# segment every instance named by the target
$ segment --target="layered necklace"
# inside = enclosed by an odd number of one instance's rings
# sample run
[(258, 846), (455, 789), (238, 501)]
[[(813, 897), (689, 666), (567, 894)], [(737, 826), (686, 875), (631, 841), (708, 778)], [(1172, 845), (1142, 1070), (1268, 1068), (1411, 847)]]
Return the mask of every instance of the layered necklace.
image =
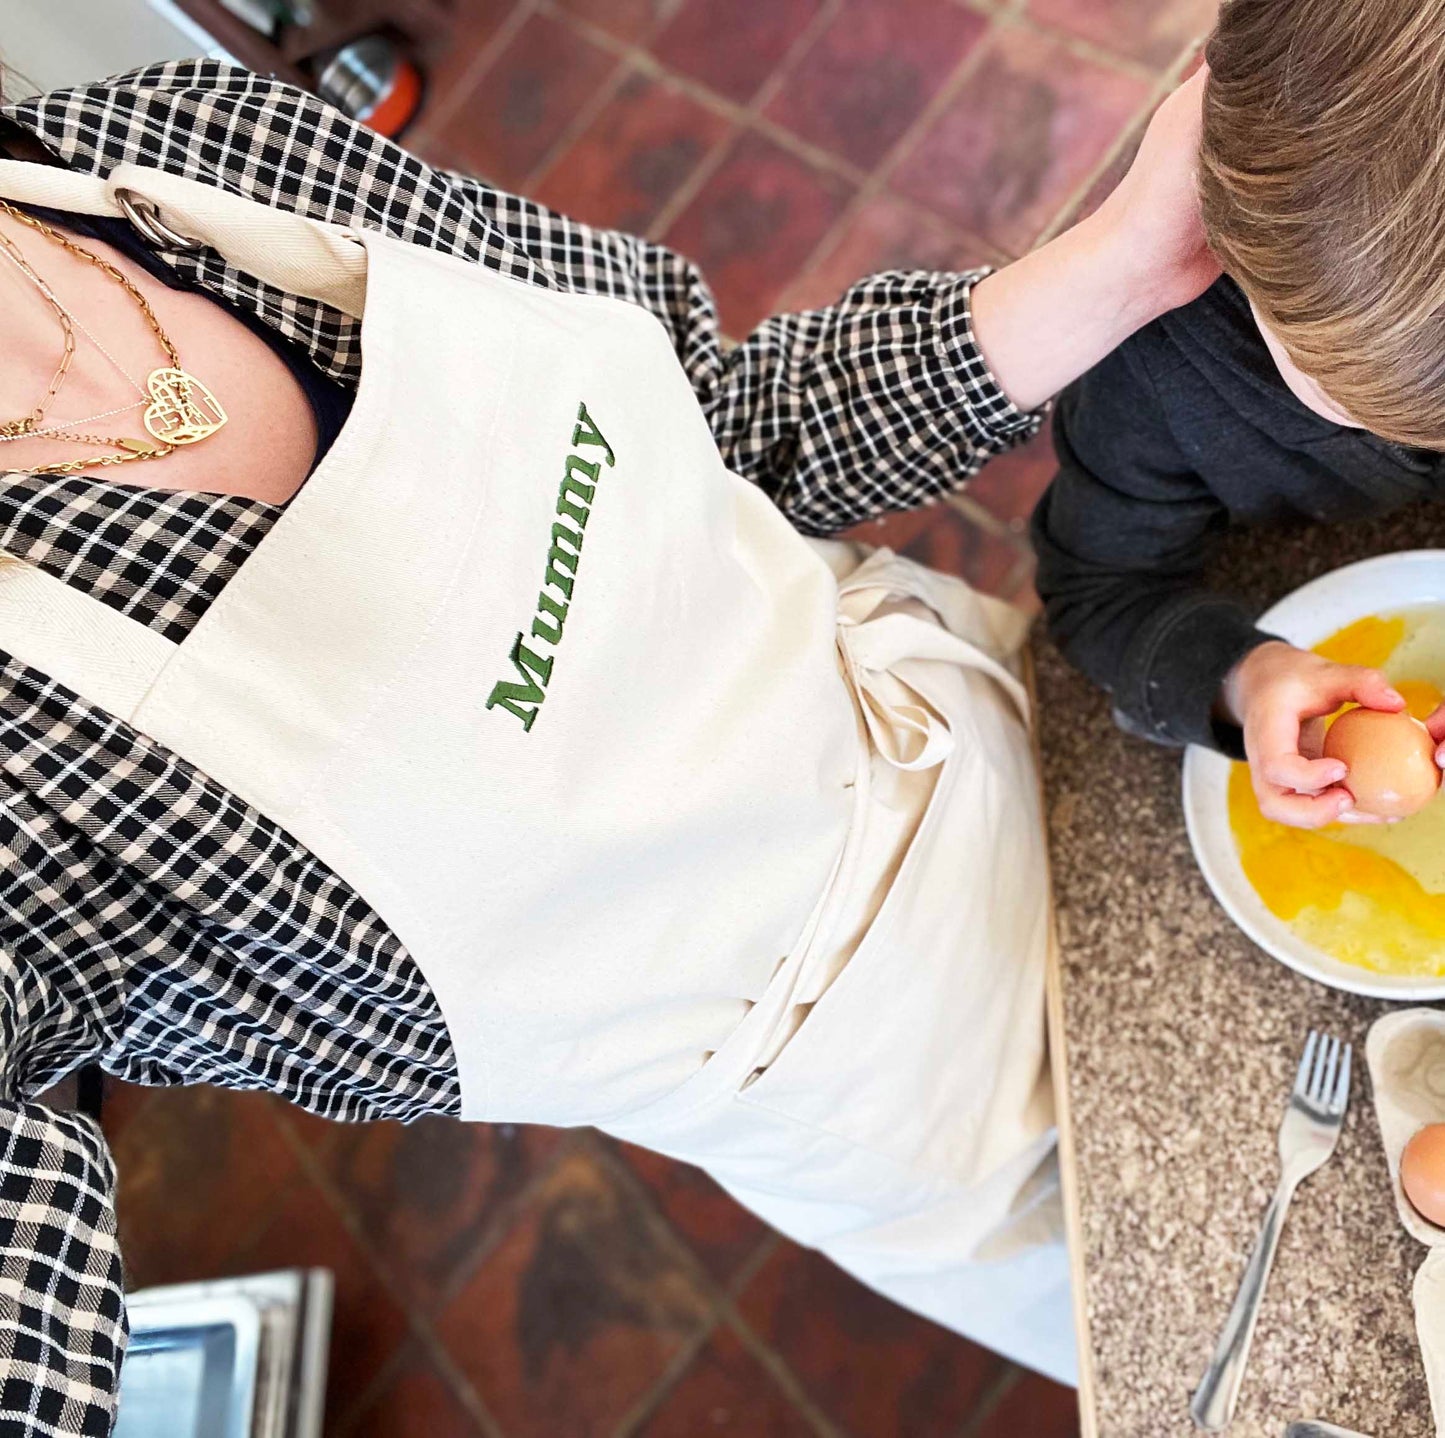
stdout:
[[(69, 474), (88, 469), (164, 458), (182, 446), (197, 443), (211, 436), (227, 422), (226, 413), (211, 391), (183, 367), (177, 350), (141, 291), (114, 265), (34, 217), (0, 199), (0, 210), (103, 272), (133, 299), (170, 363), (151, 372), (144, 386), (127, 372), (91, 332), (63, 305), (49, 285), (34, 269), (14, 241), (0, 231), (0, 254), (20, 271), (40, 293), (59, 321), (63, 339), (62, 353), (55, 374), (40, 401), (24, 417), (0, 422), (0, 444), (44, 437), (109, 449), (111, 453), (33, 467), (28, 472), (39, 474)], [(44, 424), (46, 414), (66, 381), (75, 355), (77, 330), (85, 334), (110, 364), (130, 383), (140, 397), (125, 405), (66, 424)], [(86, 433), (77, 429), (146, 405), (142, 421), (149, 438)]]

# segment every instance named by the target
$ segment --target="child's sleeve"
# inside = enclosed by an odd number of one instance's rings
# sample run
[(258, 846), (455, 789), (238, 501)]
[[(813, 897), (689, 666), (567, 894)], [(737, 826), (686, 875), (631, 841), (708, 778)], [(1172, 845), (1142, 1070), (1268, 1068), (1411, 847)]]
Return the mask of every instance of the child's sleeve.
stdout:
[(1157, 743), (1175, 746), (1196, 742), (1243, 757), (1239, 728), (1216, 719), (1214, 709), (1223, 681), (1238, 660), (1267, 638), (1238, 604), (1201, 586), (1201, 571), (1230, 519), (1225, 505), (1187, 459), (1170, 426), (1169, 415), (1147, 363), (1148, 332), (1122, 347), (1063, 394), (1056, 408), (1054, 432), (1060, 468), (1033, 517), (1033, 538), (1039, 558), (1038, 589), (1045, 604), (1050, 633), (1068, 659), (1112, 695), (1120, 726)]

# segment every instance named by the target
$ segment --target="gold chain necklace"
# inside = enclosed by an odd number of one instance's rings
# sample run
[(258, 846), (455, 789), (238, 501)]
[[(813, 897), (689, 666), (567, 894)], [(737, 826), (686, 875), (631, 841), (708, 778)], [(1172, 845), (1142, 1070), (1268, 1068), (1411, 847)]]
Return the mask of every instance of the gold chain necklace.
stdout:
[[(66, 379), (75, 351), (75, 331), (69, 316), (52, 294), (42, 285), (41, 292), (56, 314), (61, 326), (64, 339), (63, 351), (60, 362), (45, 394), (40, 401), (27, 415), (15, 420), (0, 422), (0, 437), (15, 439), (26, 436), (38, 426)], [(16, 264), (34, 280), (34, 276), (9, 237), (0, 232), (0, 244), (6, 257)]]
[[(39, 437), (61, 436), (66, 430), (128, 412), (147, 402), (147, 392), (125, 371), (88, 328), (66, 310), (45, 281), (33, 269), (10, 239), (0, 231), (0, 255), (17, 268), (38, 290), (57, 315), (65, 338), (65, 346), (61, 364), (46, 394), (29, 415), (18, 420), (0, 423), (0, 443), (11, 443)], [(62, 387), (75, 352), (75, 328), (86, 335), (105, 358), (132, 386), (142, 398), (94, 415), (61, 424), (42, 426), (40, 422)]]
[[(129, 437), (115, 438), (75, 433), (53, 427), (46, 433), (71, 442), (96, 444), (123, 451), (115, 454), (36, 467), (31, 472), (39, 474), (61, 474), (168, 456), (179, 446), (197, 443), (213, 434), (227, 422), (227, 415), (209, 388), (183, 368), (178, 352), (143, 294), (116, 266), (71, 240), (43, 222), (0, 199), (0, 210), (98, 269), (122, 287), (138, 306), (169, 360), (169, 366), (152, 371), (147, 380), (148, 405), (142, 420), (153, 442)], [(56, 311), (67, 338), (67, 352), (60, 370), (38, 412), (12, 424), (23, 426), (17, 436), (32, 433), (65, 377), (74, 348), (74, 320), (8, 237), (2, 237), (6, 255), (15, 260)]]

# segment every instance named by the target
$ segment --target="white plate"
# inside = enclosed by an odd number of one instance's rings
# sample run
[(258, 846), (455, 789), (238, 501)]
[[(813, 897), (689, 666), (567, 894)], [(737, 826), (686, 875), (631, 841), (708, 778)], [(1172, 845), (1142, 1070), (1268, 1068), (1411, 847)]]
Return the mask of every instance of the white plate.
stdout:
[[(1343, 963), (1306, 942), (1268, 910), (1244, 874), (1228, 819), (1227, 790), (1231, 764), (1222, 754), (1191, 747), (1183, 767), (1183, 797), (1186, 822), (1195, 857), (1208, 884), (1227, 913), (1256, 944), (1296, 971), (1332, 987), (1372, 997), (1415, 1002), (1445, 999), (1445, 978), (1391, 977)], [(1391, 554), (1344, 567), (1307, 584), (1277, 604), (1262, 617), (1259, 626), (1307, 649), (1365, 616), (1394, 612), (1428, 603), (1445, 603), (1445, 549)]]

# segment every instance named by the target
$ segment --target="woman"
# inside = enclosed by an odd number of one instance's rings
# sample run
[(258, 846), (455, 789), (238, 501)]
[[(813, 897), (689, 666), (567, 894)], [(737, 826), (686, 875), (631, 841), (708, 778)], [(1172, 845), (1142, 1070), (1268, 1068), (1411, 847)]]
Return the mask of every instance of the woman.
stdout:
[(13, 1301), (0, 1316), (0, 1410), (33, 1415), (34, 1433), (106, 1432), (124, 1331), (108, 1157), (92, 1125), (27, 1100), (86, 1059), (128, 1080), (269, 1089), (332, 1119), (455, 1117), (596, 1124), (707, 1167), (742, 1201), (903, 1302), (1066, 1377), (1070, 1362), (1057, 1247), (1046, 1248), (1051, 1134), (1042, 1033), (1044, 851), (1014, 658), (1018, 616), (914, 565), (802, 539), (933, 498), (1036, 429), (1040, 404), (1134, 329), (1211, 282), (1191, 189), (1198, 87), (1166, 105), (1131, 176), (1098, 217), (998, 275), (885, 275), (857, 286), (832, 310), (777, 320), (725, 355), (706, 288), (684, 260), (637, 239), (598, 232), (417, 161), (301, 93), (214, 62), (186, 62), (10, 107), (0, 176), (3, 319), (0, 521), (0, 824), (6, 1125), (0, 1243)]

